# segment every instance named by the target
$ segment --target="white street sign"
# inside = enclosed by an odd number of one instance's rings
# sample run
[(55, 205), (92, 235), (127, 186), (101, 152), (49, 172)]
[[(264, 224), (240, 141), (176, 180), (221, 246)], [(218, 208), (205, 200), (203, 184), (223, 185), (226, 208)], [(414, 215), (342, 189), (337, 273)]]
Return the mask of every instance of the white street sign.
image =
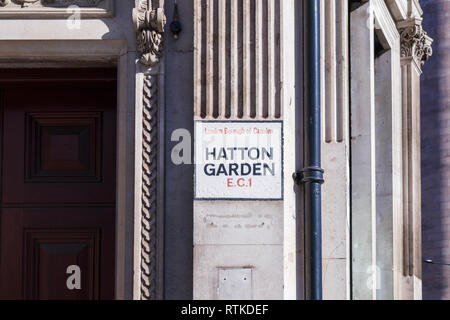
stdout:
[(283, 199), (283, 130), (281, 121), (262, 122), (222, 121), (196, 121), (195, 129), (195, 198), (199, 200), (279, 200)]

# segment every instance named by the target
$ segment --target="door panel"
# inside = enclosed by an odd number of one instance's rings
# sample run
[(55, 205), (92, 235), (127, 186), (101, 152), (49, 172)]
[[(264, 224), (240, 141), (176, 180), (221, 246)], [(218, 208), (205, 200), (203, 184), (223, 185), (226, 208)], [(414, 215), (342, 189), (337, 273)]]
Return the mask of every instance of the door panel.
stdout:
[[(99, 273), (99, 250), (100, 234), (99, 229), (95, 230), (70, 230), (58, 229), (47, 230), (41, 229), (36, 229), (32, 230), (25, 230), (24, 272), (25, 282), (25, 297), (29, 299), (75, 299), (79, 298), (86, 299), (97, 299), (98, 295), (99, 281), (98, 277)], [(79, 290), (67, 290), (67, 268), (74, 265), (79, 266), (84, 273), (80, 283)], [(69, 273), (74, 271), (69, 269)], [(74, 284), (69, 281), (69, 284)]]
[(97, 182), (101, 181), (100, 171), (101, 165), (101, 113), (97, 112), (93, 113), (82, 112), (74, 113), (27, 113), (25, 131), (26, 135), (25, 152), (25, 182), (91, 182)]
[[(65, 72), (65, 81), (49, 85), (51, 78), (47, 72), (45, 81), (27, 81), (26, 86), (3, 85), (2, 94), (1, 140), (2, 144), (1, 162), (0, 279), (0, 299), (114, 299), (115, 213), (116, 91), (112, 77), (108, 81), (87, 79), (89, 86), (79, 79), (72, 82)], [(57, 76), (60, 70), (50, 70)]]
[[(40, 203), (56, 202), (61, 203), (113, 203), (115, 195), (115, 161), (110, 161), (115, 159), (115, 93), (104, 90), (97, 92), (91, 89), (78, 89), (83, 94), (75, 94), (71, 88), (58, 90), (57, 94), (43, 90), (29, 90), (24, 97), (22, 90), (14, 89), (4, 90), (4, 102), (5, 108), (3, 126), (4, 135), (3, 143), (4, 155), (3, 159), (2, 200), (3, 204)], [(108, 106), (114, 107), (108, 110)]]

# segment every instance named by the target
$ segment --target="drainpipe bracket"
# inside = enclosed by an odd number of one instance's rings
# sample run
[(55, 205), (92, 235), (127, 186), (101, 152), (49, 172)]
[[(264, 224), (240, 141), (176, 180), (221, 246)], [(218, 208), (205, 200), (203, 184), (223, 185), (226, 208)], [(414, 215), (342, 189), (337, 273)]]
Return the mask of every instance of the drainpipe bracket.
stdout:
[(322, 168), (318, 167), (308, 167), (296, 172), (293, 175), (293, 179), (297, 185), (309, 183), (317, 183), (322, 184), (325, 182), (324, 177), (324, 171)]

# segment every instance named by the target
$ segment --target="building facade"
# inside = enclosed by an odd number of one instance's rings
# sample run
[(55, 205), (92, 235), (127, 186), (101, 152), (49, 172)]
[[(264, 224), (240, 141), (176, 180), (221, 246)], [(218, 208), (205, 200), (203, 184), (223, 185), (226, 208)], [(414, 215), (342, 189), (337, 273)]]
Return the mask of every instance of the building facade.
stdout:
[[(320, 285), (325, 299), (422, 299), (420, 135), (420, 81), (423, 64), (432, 53), (432, 40), (422, 28), (423, 13), (418, 0), (374, 0), (360, 1), (328, 0), (192, 0), (80, 1), (0, 0), (0, 80), (2, 113), (0, 269), (0, 299), (311, 299)], [(321, 164), (309, 162), (313, 153), (321, 159)], [(313, 123), (320, 110), (319, 127)], [(312, 147), (319, 142), (321, 155)]]
[(449, 188), (449, 121), (450, 117), (449, 104), (450, 95), (448, 81), (450, 73), (448, 69), (449, 60), (448, 51), (448, 29), (449, 25), (447, 17), (450, 6), (450, 1), (421, 1), (423, 9), (431, 19), (424, 21), (424, 25), (436, 42), (433, 59), (426, 65), (422, 85), (422, 174), (423, 178), (422, 191), (423, 255), (424, 260), (431, 260), (437, 264), (424, 263), (423, 270), (423, 299), (450, 300), (450, 291), (449, 242), (450, 229), (448, 223), (450, 189)]

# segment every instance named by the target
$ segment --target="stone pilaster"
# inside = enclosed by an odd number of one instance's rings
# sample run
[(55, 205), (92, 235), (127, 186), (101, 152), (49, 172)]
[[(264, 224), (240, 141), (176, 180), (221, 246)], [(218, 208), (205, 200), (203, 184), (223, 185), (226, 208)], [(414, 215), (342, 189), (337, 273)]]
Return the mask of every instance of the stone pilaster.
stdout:
[(136, 158), (140, 163), (141, 175), (137, 177), (137, 186), (141, 186), (140, 190), (135, 193), (141, 195), (141, 201), (136, 209), (137, 214), (136, 219), (141, 220), (135, 223), (135, 239), (140, 238), (140, 246), (136, 246), (138, 252), (135, 256), (135, 272), (139, 275), (135, 284), (135, 297), (144, 300), (153, 300), (162, 298), (162, 285), (161, 264), (162, 250), (160, 229), (163, 220), (158, 207), (158, 184), (160, 137), (159, 132), (159, 114), (161, 109), (159, 95), (163, 91), (160, 87), (161, 61), (163, 50), (163, 35), (166, 22), (162, 1), (140, 0), (137, 7), (133, 11), (133, 20), (136, 32), (137, 46), (140, 67), (138, 67), (144, 76), (137, 79), (142, 82), (137, 84), (138, 88), (142, 88), (142, 92), (138, 94), (137, 109), (143, 111), (136, 114), (136, 123), (140, 123), (136, 127), (136, 135), (142, 143), (136, 148)]
[(402, 98), (403, 144), (403, 275), (404, 279), (401, 291), (401, 299), (421, 299), (422, 263), (421, 244), (421, 185), (420, 112), (420, 86), (421, 68), (425, 62), (432, 54), (431, 45), (433, 41), (422, 28), (422, 18), (410, 18), (397, 24), (401, 39)]
[(322, 55), (321, 70), (322, 90), (321, 105), (323, 134), (322, 138), (322, 163), (326, 176), (326, 182), (322, 188), (322, 212), (323, 296), (324, 300), (344, 300), (350, 298), (350, 290), (348, 272), (350, 261), (349, 251), (350, 195), (350, 158), (349, 121), (349, 38), (349, 2), (340, 0), (321, 0), (321, 45)]

